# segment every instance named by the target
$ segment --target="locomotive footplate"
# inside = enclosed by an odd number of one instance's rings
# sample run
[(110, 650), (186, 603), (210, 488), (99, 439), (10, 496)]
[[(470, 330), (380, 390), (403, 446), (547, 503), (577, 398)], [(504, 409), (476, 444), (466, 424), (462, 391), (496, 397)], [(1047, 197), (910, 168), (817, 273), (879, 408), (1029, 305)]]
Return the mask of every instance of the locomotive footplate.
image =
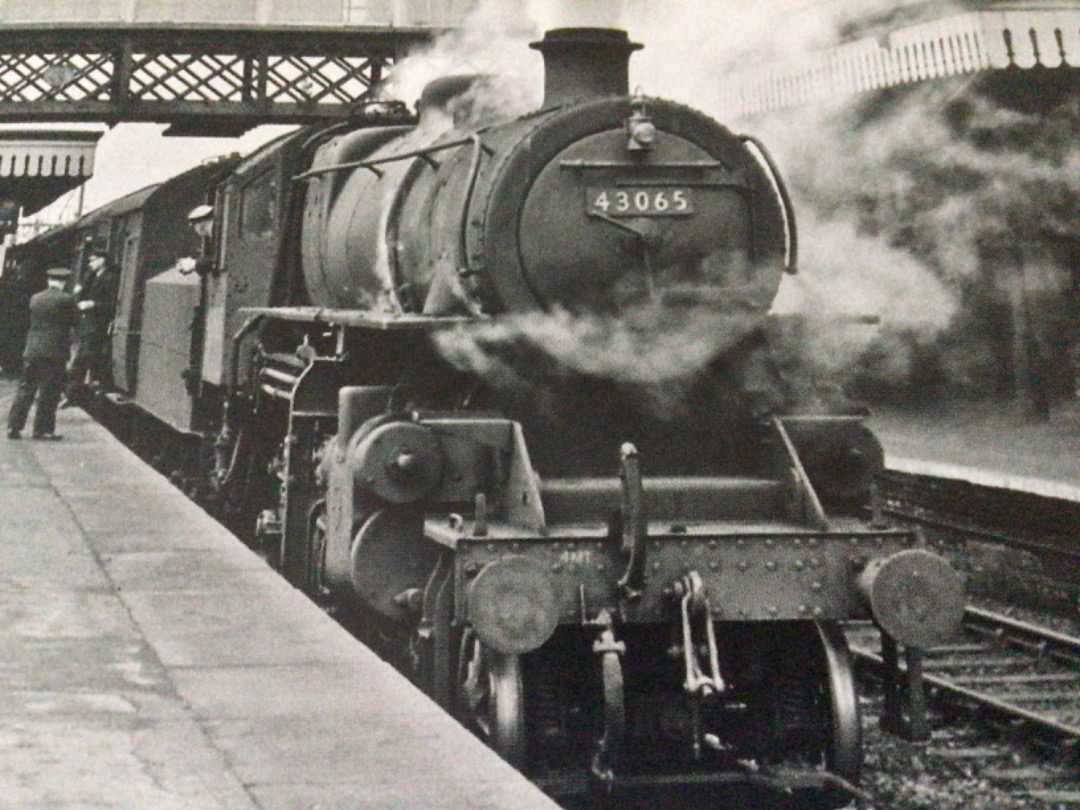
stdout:
[[(500, 620), (506, 626), (490, 631), (505, 635), (515, 632), (508, 624), (516, 602), (536, 619), (539, 610), (547, 623), (582, 624), (605, 609), (626, 623), (664, 622), (673, 619), (678, 582), (693, 571), (700, 578), (713, 620), (736, 621), (834, 620), (862, 617), (878, 619), (902, 636), (915, 636), (920, 626), (928, 638), (947, 631), (957, 604), (962, 603), (959, 580), (943, 559), (919, 548), (914, 534), (897, 530), (861, 532), (733, 531), (714, 526), (671, 532), (648, 531), (644, 588), (628, 597), (616, 582), (629, 561), (618, 538), (584, 531), (544, 537), (523, 537), (491, 523), (485, 537), (469, 537), (467, 523), (456, 526), (456, 621), (474, 624)], [(503, 609), (480, 608), (474, 596), (478, 589), (502, 602)], [(429, 525), (429, 537), (446, 543), (450, 540), (444, 528)], [(481, 636), (487, 635), (485, 627), (476, 627)]]

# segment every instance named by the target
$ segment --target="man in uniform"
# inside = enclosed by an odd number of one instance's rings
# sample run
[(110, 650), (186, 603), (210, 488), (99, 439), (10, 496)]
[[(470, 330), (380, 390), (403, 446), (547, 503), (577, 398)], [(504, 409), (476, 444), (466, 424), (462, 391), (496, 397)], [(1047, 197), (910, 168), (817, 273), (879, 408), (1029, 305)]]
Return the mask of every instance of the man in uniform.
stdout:
[(72, 272), (66, 268), (54, 268), (47, 271), (48, 287), (35, 295), (30, 299), (30, 324), (23, 356), (23, 372), (17, 393), (8, 417), (8, 439), (19, 439), (36, 396), (37, 400), (32, 439), (57, 440), (62, 438), (55, 433), (56, 410), (66, 381), (66, 366), (71, 352), (72, 332), (78, 313), (74, 297), (65, 291), (65, 285)]
[(90, 386), (107, 384), (108, 362), (108, 336), (113, 314), (113, 307), (116, 294), (114, 274), (108, 269), (106, 257), (102, 252), (94, 252), (89, 259), (87, 271), (82, 283), (74, 289), (78, 309), (82, 314), (76, 327), (76, 341), (75, 354), (69, 370), (69, 386), (67, 396), (70, 405), (83, 401)]

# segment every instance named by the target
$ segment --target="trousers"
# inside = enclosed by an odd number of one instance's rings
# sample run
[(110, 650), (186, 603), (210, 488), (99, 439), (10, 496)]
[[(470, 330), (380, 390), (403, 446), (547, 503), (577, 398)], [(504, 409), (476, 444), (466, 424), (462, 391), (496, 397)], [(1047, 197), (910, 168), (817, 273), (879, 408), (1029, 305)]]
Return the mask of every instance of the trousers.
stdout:
[(33, 358), (24, 360), (22, 377), (8, 417), (8, 430), (20, 433), (27, 421), (29, 413), (36, 397), (37, 403), (34, 419), (33, 435), (50, 434), (55, 432), (56, 413), (66, 380), (66, 364), (63, 359), (51, 358)]

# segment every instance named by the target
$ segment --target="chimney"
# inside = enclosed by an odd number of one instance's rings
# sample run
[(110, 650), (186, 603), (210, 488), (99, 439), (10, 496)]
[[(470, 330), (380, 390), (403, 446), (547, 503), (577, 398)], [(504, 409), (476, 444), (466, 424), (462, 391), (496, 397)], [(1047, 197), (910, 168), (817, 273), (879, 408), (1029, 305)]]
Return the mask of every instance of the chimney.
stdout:
[(548, 31), (543, 40), (529, 46), (541, 52), (545, 62), (545, 75), (544, 108), (595, 98), (629, 95), (629, 56), (643, 46), (629, 41), (628, 34), (623, 30), (607, 28), (561, 28)]

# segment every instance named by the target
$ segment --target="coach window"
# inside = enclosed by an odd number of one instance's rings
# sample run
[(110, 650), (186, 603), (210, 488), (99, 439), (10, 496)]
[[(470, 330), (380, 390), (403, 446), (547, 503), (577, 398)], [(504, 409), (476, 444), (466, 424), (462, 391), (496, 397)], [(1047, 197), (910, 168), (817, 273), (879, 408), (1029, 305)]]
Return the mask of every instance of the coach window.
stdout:
[(241, 194), (241, 235), (246, 238), (260, 238), (273, 236), (276, 221), (277, 185), (272, 169), (260, 175), (244, 187)]

